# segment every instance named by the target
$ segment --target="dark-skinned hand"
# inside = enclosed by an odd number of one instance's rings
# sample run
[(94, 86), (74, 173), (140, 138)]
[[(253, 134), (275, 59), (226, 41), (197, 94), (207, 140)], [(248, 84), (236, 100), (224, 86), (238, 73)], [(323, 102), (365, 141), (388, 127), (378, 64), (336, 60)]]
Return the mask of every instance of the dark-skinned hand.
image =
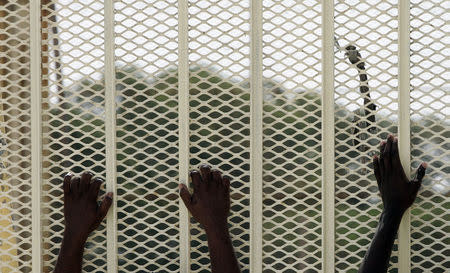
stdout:
[(358, 273), (384, 273), (388, 271), (389, 261), (396, 235), (404, 213), (412, 204), (416, 197), (427, 167), (426, 163), (422, 163), (419, 167), (415, 176), (412, 180), (408, 179), (401, 164), (398, 146), (398, 139), (389, 134), (387, 141), (382, 141), (380, 147), (380, 156), (375, 156), (373, 160), (374, 167), (374, 171), (384, 207), (375, 234), (362, 262), (359, 269)]
[(191, 214), (205, 229), (208, 240), (208, 244), (211, 261), (211, 268), (213, 273), (240, 273), (239, 265), (235, 255), (228, 228), (227, 218), (230, 212), (230, 181), (228, 177), (223, 177), (219, 171), (213, 170), (207, 165), (200, 166), (200, 172), (196, 171), (190, 172), (193, 186), (193, 192), (191, 195), (186, 185), (182, 184), (179, 185), (180, 195), (184, 203)]
[(230, 179), (222, 176), (219, 170), (213, 170), (207, 165), (200, 166), (200, 171), (191, 171), (190, 176), (192, 180), (193, 188), (193, 194), (191, 195), (186, 185), (180, 183), (180, 195), (187, 208), (196, 221), (197, 221), (207, 230), (218, 228), (222, 228), (227, 226), (227, 220), (230, 210)]
[(82, 270), (82, 260), (85, 243), (90, 233), (98, 227), (106, 215), (112, 203), (112, 193), (110, 192), (105, 195), (100, 205), (98, 204), (97, 200), (102, 180), (98, 178), (92, 179), (93, 175), (88, 172), (84, 172), (81, 177), (74, 177), (70, 173), (65, 176), (63, 181), (64, 201), (64, 208), (65, 228), (62, 243), (57, 262), (55, 266), (54, 273), (80, 273)]
[(93, 176), (90, 172), (86, 172), (81, 175), (81, 178), (75, 177), (71, 174), (66, 175), (64, 179), (64, 206), (65, 232), (70, 232), (70, 233), (74, 240), (79, 240), (84, 241), (88, 238), (89, 234), (97, 228), (106, 215), (112, 203), (112, 193), (107, 193), (99, 206), (97, 200), (100, 187), (103, 181), (99, 177), (92, 180)]
[(401, 164), (398, 146), (398, 139), (389, 134), (387, 141), (383, 141), (380, 146), (380, 157), (375, 156), (373, 161), (374, 167), (374, 171), (385, 210), (402, 214), (412, 205), (416, 197), (426, 171), (427, 163), (422, 163), (419, 167), (414, 178), (411, 181), (406, 175)]

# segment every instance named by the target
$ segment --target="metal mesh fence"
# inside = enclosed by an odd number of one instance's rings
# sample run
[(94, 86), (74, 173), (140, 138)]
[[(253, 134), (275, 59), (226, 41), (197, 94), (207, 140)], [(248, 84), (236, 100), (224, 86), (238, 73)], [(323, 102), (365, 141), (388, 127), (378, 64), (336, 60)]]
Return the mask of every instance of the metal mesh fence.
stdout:
[[(42, 156), (42, 169), (41, 216), (43, 256), (43, 272), (52, 272), (58, 253), (64, 227), (63, 222), (61, 178), (69, 171), (79, 173), (85, 170), (105, 176), (105, 151), (104, 102), (105, 93), (102, 72), (104, 64), (104, 27), (103, 4), (98, 1), (47, 1), (42, 3), (42, 44), (45, 49), (41, 57), (48, 61), (42, 64)], [(83, 271), (106, 271), (106, 240), (104, 226), (95, 232), (87, 244), (84, 258)]]
[(263, 6), (263, 86), (264, 90), (263, 135), (263, 169), (263, 268), (265, 272), (321, 272), (321, 218), (322, 214), (321, 193), (321, 72), (321, 6), (319, 1), (302, 2), (290, 1), (265, 1)]
[[(189, 13), (188, 22), (188, 37), (190, 74), (189, 75), (189, 154), (190, 169), (196, 168), (201, 164), (207, 163), (233, 178), (231, 184), (231, 212), (230, 219), (231, 227), (230, 231), (239, 261), (244, 272), (248, 272), (249, 253), (249, 165), (250, 101), (248, 77), (249, 73), (249, 36), (244, 34), (249, 32), (249, 1), (188, 1), (188, 8)], [(202, 272), (209, 271), (210, 265), (205, 233), (198, 224), (193, 222), (190, 228), (191, 242), (191, 272)]]
[(449, 212), (450, 204), (450, 184), (448, 160), (450, 156), (449, 147), (450, 103), (450, 68), (449, 55), (450, 42), (449, 11), (450, 1), (411, 1), (411, 128), (411, 146), (412, 166), (414, 170), (423, 161), (429, 162), (429, 168), (411, 215), (411, 272), (443, 272), (449, 268), (450, 262), (448, 257), (449, 249), (450, 216)]
[[(430, 163), (426, 178), (414, 205), (392, 255), (390, 272), (445, 272), (449, 267), (450, 201), (449, 159), (450, 51), (449, 0), (410, 1), (409, 19), (400, 15), (399, 1), (359, 0), (326, 1), (189, 0), (40, 0), (40, 7), (27, 0), (0, 1), (0, 82), (1, 86), (0, 121), (0, 201), (0, 272), (51, 272), (57, 257), (64, 227), (63, 222), (61, 179), (66, 172), (92, 171), (102, 178), (113, 173), (117, 179), (106, 184), (115, 186), (116, 213), (91, 236), (86, 246), (83, 268), (84, 272), (210, 272), (206, 237), (198, 223), (182, 214), (176, 185), (186, 177), (180, 170), (208, 164), (232, 178), (230, 229), (234, 246), (243, 272), (329, 272), (324, 262), (327, 258), (336, 272), (356, 272), (373, 235), (382, 207), (372, 170), (371, 157), (377, 152), (380, 139), (408, 128), (412, 134), (402, 134), (400, 142), (409, 144), (410, 152), (402, 151), (404, 156), (411, 159), (411, 173), (423, 161)], [(400, 22), (410, 27), (409, 78), (400, 77), (400, 57), (405, 42), (399, 35)], [(323, 47), (331, 38), (336, 43), (333, 64), (334, 74), (323, 74)], [(334, 162), (324, 162), (324, 132), (334, 132)], [(323, 14), (331, 9), (334, 13), (333, 37), (324, 35)], [(334, 80), (333, 105), (324, 105), (323, 82)], [(42, 148), (37, 155), (40, 161), (32, 163), (32, 137), (38, 137)], [(334, 192), (332, 212), (324, 206), (324, 188)], [(401, 121), (399, 107), (409, 102), (410, 117)], [(31, 124), (32, 109), (40, 109), (40, 125)], [(39, 41), (35, 39), (33, 16), (39, 16)], [(334, 226), (333, 237), (324, 235), (324, 225)], [(324, 181), (324, 170), (334, 172), (334, 181)], [(334, 122), (324, 122), (324, 113), (334, 113)], [(32, 85), (29, 78), (37, 73), (41, 84)], [(107, 154), (112, 151), (115, 165), (107, 165)], [(42, 98), (33, 101), (31, 90), (37, 90)], [(35, 190), (39, 190), (40, 202), (32, 203)], [(332, 253), (324, 252), (324, 244), (332, 244)], [(31, 60), (39, 61), (39, 69), (32, 70)], [(410, 86), (410, 94), (400, 92), (405, 84)], [(114, 257), (118, 263), (107, 264), (107, 257)], [(106, 239), (116, 233), (115, 245)], [(32, 44), (41, 43), (41, 50), (33, 50)], [(105, 103), (112, 96), (116, 102), (112, 106)], [(189, 246), (182, 246), (183, 236), (187, 236)], [(40, 177), (30, 177), (33, 170), (40, 172)], [(259, 150), (263, 158), (251, 158)], [(262, 234), (251, 231), (261, 226)], [(33, 209), (41, 213), (32, 219)], [(261, 213), (254, 200), (260, 200)], [(41, 242), (40, 251), (32, 247)], [(115, 143), (115, 151), (106, 144)], [(112, 125), (114, 134), (107, 134)], [(187, 105), (181, 95), (188, 97)], [(406, 257), (409, 263), (400, 263)]]
[[(381, 137), (385, 139), (388, 133), (396, 134), (398, 130), (398, 113), (395, 105), (398, 98), (398, 1), (337, 1), (335, 11), (335, 29), (337, 42), (343, 47), (336, 53), (335, 88), (335, 98), (337, 106), (335, 110), (336, 162), (335, 168), (336, 190), (335, 202), (336, 214), (336, 271), (356, 272), (373, 235), (378, 222), (377, 216), (381, 213), (382, 206), (372, 169), (372, 156), (376, 154)], [(397, 264), (396, 242), (391, 258), (391, 272), (396, 272)], [(356, 50), (362, 57), (353, 58)], [(376, 110), (370, 107), (374, 104)]]
[(31, 162), (30, 79), (30, 72), (29, 63), (30, 59), (29, 14), (29, 4), (25, 1), (0, 1), (0, 84), (1, 88), (0, 119), (0, 202), (1, 206), (0, 213), (0, 272), (31, 272), (31, 174)]
[(115, 2), (115, 42), (117, 113), (117, 187), (118, 209), (117, 213), (118, 245), (118, 271), (123, 272), (136, 272), (179, 271), (179, 248), (178, 236), (179, 232), (177, 183), (178, 177), (178, 111), (177, 88), (178, 84), (177, 71), (177, 45), (176, 41), (177, 11), (176, 1), (154, 1), (144, 4), (139, 1)]

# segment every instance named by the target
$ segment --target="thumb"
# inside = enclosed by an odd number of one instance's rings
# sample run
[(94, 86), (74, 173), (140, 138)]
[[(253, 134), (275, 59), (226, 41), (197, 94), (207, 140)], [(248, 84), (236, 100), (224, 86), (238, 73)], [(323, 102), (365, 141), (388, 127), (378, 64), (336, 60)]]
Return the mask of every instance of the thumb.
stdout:
[(95, 227), (98, 227), (106, 215), (108, 211), (112, 204), (113, 198), (113, 194), (112, 192), (108, 192), (103, 199), (99, 207), (97, 214), (97, 221), (95, 225)]
[(379, 191), (381, 192), (381, 188), (382, 184), (381, 177), (380, 164), (378, 156), (374, 156), (373, 158), (373, 162), (374, 174), (376, 178), (377, 183)]
[(427, 163), (422, 163), (419, 167), (416, 172), (416, 174), (414, 178), (411, 182), (413, 183), (414, 187), (414, 191), (417, 193), (422, 183), (423, 177), (425, 176), (427, 165)]
[(188, 210), (190, 209), (191, 203), (191, 196), (187, 187), (185, 184), (179, 184), (179, 194), (185, 205)]
[(412, 182), (421, 184), (424, 176), (425, 176), (427, 165), (427, 163), (422, 163), (418, 168), (416, 172), (416, 174)]
[(63, 181), (63, 187), (64, 197), (66, 197), (70, 192), (70, 186), (71, 180), (73, 176), (73, 174), (69, 172), (69, 173), (66, 174)]

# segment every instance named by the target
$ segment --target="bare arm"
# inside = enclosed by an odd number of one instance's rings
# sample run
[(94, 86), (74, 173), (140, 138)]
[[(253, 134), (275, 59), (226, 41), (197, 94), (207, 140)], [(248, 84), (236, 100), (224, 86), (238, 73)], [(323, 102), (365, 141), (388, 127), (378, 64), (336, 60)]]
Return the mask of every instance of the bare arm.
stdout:
[(414, 179), (410, 181), (405, 174), (400, 160), (398, 148), (398, 140), (390, 135), (387, 140), (382, 142), (380, 148), (380, 157), (374, 156), (374, 171), (383, 203), (384, 208), (374, 237), (370, 246), (359, 269), (359, 273), (378, 273), (387, 272), (393, 244), (404, 212), (411, 206), (415, 199), (425, 173), (427, 167), (426, 163), (421, 163)]
[(58, 259), (53, 273), (80, 273), (82, 266), (82, 260), (84, 245), (90, 233), (96, 229), (106, 215), (112, 203), (112, 193), (107, 193), (100, 206), (97, 204), (97, 198), (102, 180), (100, 179), (94, 179), (91, 183), (92, 174), (87, 172), (82, 174), (81, 179), (70, 174), (66, 175), (63, 182), (64, 194), (64, 207), (65, 227), (63, 239)]
[(230, 211), (230, 180), (225, 177), (223, 179), (220, 172), (216, 170), (211, 171), (210, 166), (202, 165), (199, 172), (194, 170), (190, 174), (192, 181), (194, 190), (192, 196), (184, 183), (180, 185), (180, 195), (187, 208), (192, 215), (205, 229), (207, 235), (212, 269), (212, 273), (236, 273), (240, 272), (239, 265), (235, 255), (228, 229), (227, 219)]

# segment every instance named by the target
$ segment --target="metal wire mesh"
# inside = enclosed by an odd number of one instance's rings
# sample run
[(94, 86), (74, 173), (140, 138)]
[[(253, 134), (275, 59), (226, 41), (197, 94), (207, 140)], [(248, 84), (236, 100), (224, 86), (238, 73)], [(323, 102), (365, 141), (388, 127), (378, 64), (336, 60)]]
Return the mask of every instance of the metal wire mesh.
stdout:
[(176, 28), (177, 24), (177, 1), (149, 1), (145, 4), (141, 1), (133, 1), (121, 2), (117, 1), (115, 5), (116, 79), (116, 88), (118, 105), (116, 134), (117, 138), (118, 204), (118, 234), (119, 272), (136, 272), (179, 271), (179, 232), (177, 183), (178, 179), (178, 89)]
[[(334, 30), (338, 49), (335, 53), (334, 109), (324, 109), (322, 103), (322, 74), (323, 17), (324, 7), (321, 1), (262, 0), (262, 26), (252, 26), (252, 5), (256, 0), (181, 1), (187, 6), (188, 22), (186, 29), (179, 29), (180, 1), (148, 0), (41, 0), (42, 150), (40, 154), (42, 166), (41, 213), (42, 271), (51, 272), (57, 256), (63, 228), (61, 178), (68, 170), (78, 174), (86, 169), (105, 177), (106, 139), (115, 139), (115, 155), (117, 180), (117, 222), (112, 223), (117, 233), (117, 249), (108, 252), (104, 225), (89, 238), (82, 268), (87, 272), (164, 272), (175, 271), (210, 272), (206, 238), (200, 226), (191, 218), (189, 224), (180, 219), (177, 186), (181, 161), (189, 162), (191, 170), (206, 162), (232, 178), (230, 229), (235, 249), (244, 273), (252, 270), (250, 240), (262, 240), (263, 272), (320, 272), (324, 270), (323, 227), (325, 220), (323, 213), (323, 128), (333, 126), (335, 133), (335, 207), (334, 260), (336, 272), (355, 272), (370, 242), (382, 207), (371, 168), (371, 156), (377, 151), (380, 138), (399, 131), (398, 26), (398, 1), (370, 1), (344, 0), (335, 2)], [(449, 45), (450, 29), (448, 25), (450, 2), (446, 0), (413, 1), (410, 9), (411, 43), (411, 166), (414, 170), (422, 161), (427, 161), (430, 167), (417, 201), (411, 210), (411, 272), (445, 272), (449, 266), (449, 168), (445, 165), (449, 158)], [(0, 1), (0, 83), (2, 87), (0, 109), (1, 208), (0, 215), (0, 272), (31, 272), (32, 243), (31, 186), (30, 57), (30, 3), (24, 0)], [(262, 61), (263, 110), (262, 159), (262, 214), (252, 218), (250, 204), (254, 195), (250, 179), (254, 160), (250, 162), (252, 123), (252, 60)], [(180, 159), (180, 109), (189, 107), (189, 155)], [(114, 90), (105, 90), (105, 43), (114, 43), (114, 80)], [(105, 97), (113, 92), (116, 101), (114, 117), (116, 124), (115, 135), (105, 135)], [(256, 43), (251, 43), (250, 34), (254, 27), (262, 28), (262, 56), (250, 56)], [(189, 81), (189, 105), (180, 105), (179, 86), (181, 80)], [(260, 217), (263, 233), (257, 238), (250, 238), (250, 222)], [(400, 254), (396, 243), (389, 272), (398, 272)], [(180, 52), (179, 30), (188, 32), (187, 52)], [(189, 252), (183, 253), (180, 241), (184, 230), (190, 234)], [(333, 111), (335, 124), (323, 124), (321, 111)], [(179, 79), (181, 57), (189, 63), (186, 79)], [(106, 257), (117, 254), (118, 265), (107, 269)], [(108, 41), (104, 34), (107, 27), (113, 27), (115, 39)], [(112, 2), (114, 10), (113, 18), (106, 18), (105, 7)], [(187, 254), (191, 264), (182, 261)]]
[[(335, 28), (337, 40), (342, 46), (342, 51), (336, 53), (335, 87), (336, 85), (335, 98), (337, 106), (335, 110), (336, 156), (336, 195), (335, 199), (336, 215), (336, 271), (357, 272), (361, 260), (370, 243), (378, 221), (377, 217), (381, 212), (381, 202), (372, 169), (371, 158), (378, 150), (378, 146), (381, 138), (386, 138), (387, 133), (397, 133), (398, 117), (396, 103), (398, 96), (398, 56), (397, 9), (398, 1), (338, 1), (335, 10)], [(353, 54), (345, 48), (349, 45), (353, 45), (362, 57), (353, 65), (345, 54)], [(391, 259), (392, 272), (396, 272), (397, 264), (396, 242)], [(375, 103), (376, 111), (370, 110), (369, 105)], [(365, 82), (360, 79), (366, 75)], [(368, 96), (363, 91), (369, 90)]]
[(31, 272), (31, 159), (30, 84), (30, 75), (29, 62), (30, 58), (29, 13), (29, 4), (25, 1), (0, 1), (0, 75), (1, 97), (0, 108), (0, 187), (0, 268), (0, 272)]
[(263, 57), (264, 95), (263, 134), (264, 152), (263, 163), (264, 168), (263, 179), (264, 190), (263, 211), (263, 264), (265, 272), (321, 272), (321, 266), (321, 147), (321, 96), (320, 92), (321, 74), (321, 4), (316, 1), (303, 2), (293, 1), (263, 1)]
[(449, 209), (450, 205), (450, 170), (448, 164), (450, 157), (449, 141), (450, 111), (449, 105), (450, 99), (450, 65), (449, 58), (450, 38), (449, 15), (450, 1), (411, 1), (411, 136), (412, 168), (413, 173), (420, 163), (424, 161), (430, 164), (420, 192), (411, 214), (411, 254), (412, 272), (446, 272), (450, 266), (449, 255), (450, 251), (449, 243), (450, 221)]
[[(41, 217), (43, 248), (43, 272), (52, 272), (57, 257), (63, 229), (63, 205), (61, 179), (68, 171), (79, 173), (86, 170), (97, 174), (103, 178), (105, 174), (104, 81), (102, 72), (104, 64), (104, 30), (103, 3), (99, 1), (43, 1), (42, 6), (42, 44), (46, 50), (42, 52), (42, 58), (48, 61), (42, 64), (42, 104), (42, 173), (43, 179), (42, 192)], [(84, 256), (83, 270), (89, 272), (106, 272), (105, 230), (103, 225), (90, 238), (86, 245), (87, 250)]]
[[(230, 231), (239, 261), (244, 272), (248, 272), (249, 258), (249, 219), (249, 146), (250, 142), (249, 135), (250, 100), (248, 79), (249, 71), (249, 36), (245, 35), (249, 30), (249, 1), (188, 1), (189, 21), (189, 53), (190, 75), (189, 101), (190, 156), (189, 160), (191, 168), (196, 168), (201, 164), (209, 164), (213, 167), (232, 177), (231, 186), (231, 214), (229, 218), (231, 225)], [(191, 272), (208, 272), (210, 267), (209, 257), (205, 234), (197, 223), (193, 220), (190, 228), (191, 240)]]

